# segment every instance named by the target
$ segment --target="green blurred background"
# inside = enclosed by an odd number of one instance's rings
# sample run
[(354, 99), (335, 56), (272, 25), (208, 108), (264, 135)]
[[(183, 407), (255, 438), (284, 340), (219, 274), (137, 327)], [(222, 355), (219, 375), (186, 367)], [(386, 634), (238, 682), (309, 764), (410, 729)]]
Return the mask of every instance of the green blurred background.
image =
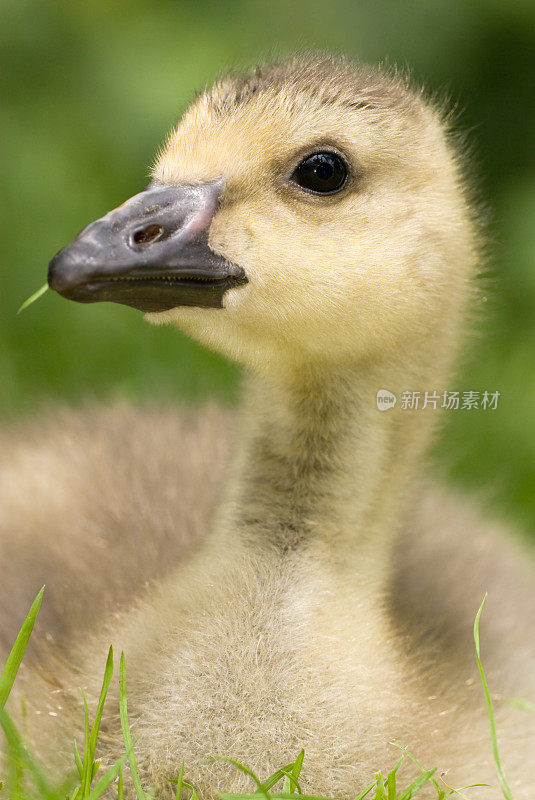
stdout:
[(491, 285), (479, 319), (482, 335), (473, 339), (452, 389), (501, 391), (498, 411), (451, 411), (437, 453), (437, 467), (456, 483), (478, 489), (491, 510), (517, 519), (523, 528), (535, 530), (535, 6), (533, 0), (366, 0), (129, 0), (1, 0), (0, 12), (2, 104), (0, 401), (3, 418), (33, 413), (50, 401), (78, 402), (89, 397), (105, 400), (119, 396), (196, 403), (211, 397), (233, 403), (240, 378), (237, 369), (192, 343), (175, 330), (149, 328), (135, 310), (112, 304), (89, 306), (71, 304), (49, 293), (21, 315), (15, 316), (18, 305), (45, 281), (48, 259), (86, 224), (144, 187), (155, 149), (193, 94), (229, 66), (248, 66), (269, 54), (285, 54), (299, 46), (342, 50), (366, 60), (410, 65), (415, 79), (448, 96), (460, 112), (459, 127), (470, 132), (477, 179), (490, 216)]

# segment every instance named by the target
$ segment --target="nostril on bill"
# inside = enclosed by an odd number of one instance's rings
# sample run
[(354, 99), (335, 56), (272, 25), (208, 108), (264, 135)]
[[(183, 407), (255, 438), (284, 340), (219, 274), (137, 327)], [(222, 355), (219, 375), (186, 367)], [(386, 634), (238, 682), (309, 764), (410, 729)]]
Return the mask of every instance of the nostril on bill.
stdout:
[(133, 233), (132, 238), (133, 242), (137, 245), (145, 245), (150, 243), (159, 237), (162, 233), (162, 227), (156, 224), (152, 224), (137, 230)]

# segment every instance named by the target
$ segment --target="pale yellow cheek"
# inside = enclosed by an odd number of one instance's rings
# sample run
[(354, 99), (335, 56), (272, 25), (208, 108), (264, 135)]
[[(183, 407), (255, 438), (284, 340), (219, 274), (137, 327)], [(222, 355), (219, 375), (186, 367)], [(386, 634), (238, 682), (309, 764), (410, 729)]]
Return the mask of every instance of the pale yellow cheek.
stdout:
[(192, 184), (216, 181), (226, 177), (226, 171), (217, 161), (206, 158), (200, 159), (189, 157), (185, 153), (178, 156), (171, 153), (163, 157), (154, 168), (153, 177), (163, 183), (183, 183)]
[(143, 315), (143, 319), (150, 324), (157, 326), (169, 324), (179, 324), (176, 320), (175, 309), (171, 309), (166, 311), (156, 312), (148, 312)]
[(250, 305), (254, 300), (254, 288), (249, 282), (248, 284), (228, 290), (224, 295), (223, 300), (223, 308), (227, 311), (231, 312), (235, 311), (245, 304), (246, 305)]
[(242, 212), (237, 212), (233, 209), (230, 213), (224, 210), (217, 215), (211, 226), (209, 234), (209, 246), (215, 252), (223, 256), (233, 263), (243, 266), (254, 244), (254, 234), (251, 224), (247, 219), (247, 215)]
[(164, 182), (202, 182), (223, 179), (229, 182), (239, 183), (248, 176), (255, 175), (261, 171), (266, 154), (252, 147), (241, 130), (235, 130), (228, 126), (205, 123), (201, 125), (191, 125), (183, 122), (169, 139), (158, 159), (153, 171), (154, 177)]

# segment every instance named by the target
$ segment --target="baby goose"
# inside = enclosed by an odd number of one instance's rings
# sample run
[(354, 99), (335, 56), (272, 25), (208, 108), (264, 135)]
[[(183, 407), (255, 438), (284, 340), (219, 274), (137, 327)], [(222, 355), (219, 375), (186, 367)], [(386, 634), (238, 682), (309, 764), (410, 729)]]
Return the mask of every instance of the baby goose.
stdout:
[[(149, 187), (84, 230), (50, 265), (49, 283), (63, 296), (83, 302), (110, 300), (142, 309), (152, 324), (174, 324), (206, 345), (241, 363), (247, 372), (237, 451), (223, 502), (201, 547), (182, 565), (168, 573), (132, 608), (121, 611), (95, 641), (72, 657), (93, 694), (109, 641), (125, 650), (129, 672), (129, 704), (142, 772), (163, 797), (171, 794), (181, 760), (203, 799), (249, 786), (244, 777), (208, 756), (230, 754), (265, 776), (306, 748), (306, 790), (348, 798), (377, 770), (393, 763), (392, 739), (407, 744), (426, 763), (452, 768), (447, 782), (457, 785), (484, 780), (496, 786), (481, 695), (472, 689), (472, 651), (467, 631), (492, 567), (470, 584), (451, 600), (446, 586), (437, 594), (425, 569), (440, 573), (443, 558), (451, 556), (446, 534), (435, 543), (428, 530), (430, 518), (441, 528), (442, 501), (420, 500), (418, 469), (437, 414), (431, 409), (377, 411), (378, 390), (428, 392), (446, 389), (478, 263), (478, 239), (458, 164), (437, 111), (399, 77), (337, 59), (311, 57), (265, 67), (245, 77), (223, 79), (191, 105), (159, 155)], [(488, 634), (493, 687), (503, 693), (533, 691), (531, 631), (533, 602), (529, 580), (515, 562), (505, 566), (501, 590), (514, 585), (506, 615), (500, 618), (501, 596), (490, 610), (500, 621)], [(505, 707), (499, 712), (506, 762), (518, 799), (530, 796), (534, 725)], [(75, 688), (81, 679), (69, 666), (57, 664), (54, 728), (71, 735)], [(481, 524), (467, 512), (460, 512), (455, 526), (477, 543), (473, 551), (466, 542), (459, 565), (479, 546)], [(116, 716), (105, 719), (107, 756), (114, 759), (122, 749)], [(530, 609), (519, 647), (517, 635), (501, 648), (503, 628)], [(42, 683), (42, 704), (52, 701), (45, 677), (26, 671), (30, 703)], [(395, 562), (401, 535), (414, 540), (401, 567)], [(42, 743), (48, 717), (35, 717), (36, 741)], [(423, 536), (426, 559), (419, 558), (418, 537)], [(500, 796), (496, 788), (484, 795), (495, 800)]]

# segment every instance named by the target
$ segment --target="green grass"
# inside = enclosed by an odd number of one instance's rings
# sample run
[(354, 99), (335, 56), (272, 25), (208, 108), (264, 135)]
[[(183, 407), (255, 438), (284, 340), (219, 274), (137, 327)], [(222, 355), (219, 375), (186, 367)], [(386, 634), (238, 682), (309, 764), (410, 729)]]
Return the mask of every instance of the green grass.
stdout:
[[(73, 769), (58, 782), (52, 782), (47, 774), (46, 765), (39, 764), (26, 746), (12, 719), (4, 707), (16, 679), (43, 597), (44, 586), (36, 597), (24, 622), (0, 677), (0, 722), (6, 741), (6, 778), (0, 782), (0, 800), (98, 800), (112, 783), (116, 783), (118, 800), (123, 800), (124, 792), (123, 766), (128, 762), (130, 775), (138, 800), (152, 800), (155, 791), (150, 787), (143, 788), (137, 765), (128, 717), (125, 655), (121, 652), (119, 672), (119, 696), (120, 716), (125, 752), (114, 765), (101, 775), (101, 762), (97, 757), (100, 725), (108, 692), (113, 676), (113, 649), (109, 649), (94, 720), (91, 725), (87, 701), (82, 691), (84, 714), (84, 740), (82, 749), (73, 741)], [(385, 777), (379, 771), (368, 785), (355, 794), (354, 800), (409, 800), (420, 795), (421, 789), (433, 787), (437, 800), (444, 800), (453, 795), (469, 800), (464, 791), (487, 784), (475, 784), (455, 789), (436, 776), (436, 768), (425, 769), (411, 752), (398, 744), (390, 743), (401, 751), (401, 757)], [(300, 780), (306, 754), (302, 749), (294, 761), (281, 767), (265, 779), (260, 779), (249, 766), (229, 758), (215, 758), (211, 760), (228, 763), (251, 779), (252, 787), (250, 793), (219, 792), (220, 800), (335, 800), (303, 793)], [(491, 744), (499, 780), (505, 800), (514, 800), (501, 766), (493, 708), (480, 653), (479, 623), (486, 596), (477, 613), (474, 624), (475, 652), (488, 712)], [(199, 800), (196, 787), (184, 778), (185, 765), (182, 761), (178, 776), (169, 780), (176, 785), (176, 800), (185, 800), (184, 789), (188, 790), (190, 800)], [(407, 784), (401, 777), (402, 769), (408, 759), (420, 770), (418, 776)]]
[(21, 304), (17, 311), (17, 315), (26, 309), (43, 295), (48, 289), (48, 283), (46, 283), (38, 289)]
[(487, 595), (486, 594), (475, 617), (474, 626), (474, 639), (477, 664), (484, 693), (489, 721), (493, 754), (498, 776), (505, 800), (514, 800), (513, 796), (504, 774), (500, 760), (493, 706), (484, 669), (482, 664), (480, 650), (479, 624), (482, 611), (485, 604)]

